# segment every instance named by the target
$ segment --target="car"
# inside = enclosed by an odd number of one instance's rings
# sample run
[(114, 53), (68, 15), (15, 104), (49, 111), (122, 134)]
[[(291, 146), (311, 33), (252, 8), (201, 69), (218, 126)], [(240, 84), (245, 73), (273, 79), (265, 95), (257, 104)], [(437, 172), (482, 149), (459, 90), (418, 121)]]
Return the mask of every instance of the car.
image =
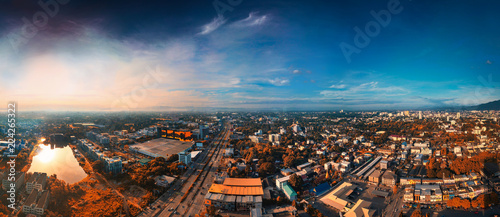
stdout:
[(476, 211), (473, 213), (477, 214), (480, 212)]

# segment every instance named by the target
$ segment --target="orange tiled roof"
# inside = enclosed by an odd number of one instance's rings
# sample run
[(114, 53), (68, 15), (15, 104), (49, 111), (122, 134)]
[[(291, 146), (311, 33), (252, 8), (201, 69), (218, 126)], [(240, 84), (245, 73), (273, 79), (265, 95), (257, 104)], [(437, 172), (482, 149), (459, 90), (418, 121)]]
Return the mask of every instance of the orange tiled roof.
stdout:
[(216, 193), (230, 195), (239, 195), (243, 196), (258, 195), (264, 195), (262, 186), (257, 187), (257, 186), (246, 187), (234, 186), (230, 186), (218, 184), (212, 184), (212, 185), (209, 190), (210, 193)]
[(257, 187), (262, 186), (262, 183), (260, 178), (226, 178), (223, 184), (227, 186), (235, 186), (246, 187), (250, 187), (252, 186)]

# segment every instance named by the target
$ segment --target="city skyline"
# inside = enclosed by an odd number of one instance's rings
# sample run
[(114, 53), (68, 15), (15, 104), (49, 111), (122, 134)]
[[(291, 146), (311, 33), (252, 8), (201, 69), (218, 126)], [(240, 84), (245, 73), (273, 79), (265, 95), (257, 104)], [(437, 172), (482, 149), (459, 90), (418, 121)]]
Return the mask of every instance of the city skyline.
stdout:
[(231, 5), (224, 1), (198, 1), (190, 3), (113, 1), (47, 1), (45, 6), (30, 1), (0, 2), (0, 91), (4, 105), (9, 101), (17, 101), (22, 110), (92, 111), (221, 109), (340, 110), (430, 109), (434, 108), (470, 106), (498, 100), (500, 84), (497, 76), (500, 40), (496, 22), (500, 17), (495, 9), (500, 3), (493, 1), (470, 2), (462, 1), (447, 1), (439, 5), (430, 1), (330, 2), (272, 1), (241, 1)]

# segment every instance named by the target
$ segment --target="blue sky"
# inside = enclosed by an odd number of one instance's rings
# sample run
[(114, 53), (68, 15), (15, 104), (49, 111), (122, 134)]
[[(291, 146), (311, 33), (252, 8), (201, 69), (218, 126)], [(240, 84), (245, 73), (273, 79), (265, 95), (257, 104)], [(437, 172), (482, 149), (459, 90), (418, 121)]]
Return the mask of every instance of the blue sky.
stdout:
[[(138, 1), (72, 1), (57, 3), (57, 11), (45, 20), (32, 18), (44, 8), (31, 1), (2, 2), (0, 9), (0, 94), (5, 101), (15, 100), (29, 110), (132, 110), (204, 108), (266, 109), (289, 110), (331, 110), (422, 109), (439, 107), (475, 105), (499, 99), (500, 82), (499, 75), (500, 31), (497, 24), (500, 16), (496, 11), (500, 3), (493, 1), (442, 1), (438, 4), (432, 1), (344, 1), (334, 2), (312, 1), (244, 1), (232, 7), (227, 1), (219, 0), (232, 9), (219, 14), (212, 1), (150, 1), (146, 3)], [(372, 25), (370, 41), (347, 59), (341, 48), (341, 42), (355, 47), (356, 27), (366, 33), (366, 25)], [(377, 24), (371, 12), (392, 14), (386, 25)], [(38, 28), (35, 34), (28, 37), (23, 17)], [(398, 13), (391, 13), (390, 8), (397, 9)]]

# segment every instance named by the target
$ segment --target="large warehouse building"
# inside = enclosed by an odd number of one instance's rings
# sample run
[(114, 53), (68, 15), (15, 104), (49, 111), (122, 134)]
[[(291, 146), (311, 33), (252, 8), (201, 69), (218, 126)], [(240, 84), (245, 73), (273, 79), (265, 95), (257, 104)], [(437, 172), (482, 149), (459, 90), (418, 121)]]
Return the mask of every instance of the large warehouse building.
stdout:
[(262, 198), (264, 194), (260, 178), (226, 178), (222, 184), (212, 184), (208, 192), (205, 197), (205, 205), (208, 206), (212, 205), (219, 209), (230, 210), (235, 210), (240, 211), (245, 210), (249, 210), (253, 208), (262, 208)]
[(154, 139), (146, 142), (133, 145), (129, 146), (130, 151), (136, 152), (151, 157), (164, 157), (166, 160), (170, 155), (175, 155), (186, 150), (190, 148), (194, 145), (194, 142), (182, 141), (171, 139), (161, 138), (157, 138), (159, 139)]

